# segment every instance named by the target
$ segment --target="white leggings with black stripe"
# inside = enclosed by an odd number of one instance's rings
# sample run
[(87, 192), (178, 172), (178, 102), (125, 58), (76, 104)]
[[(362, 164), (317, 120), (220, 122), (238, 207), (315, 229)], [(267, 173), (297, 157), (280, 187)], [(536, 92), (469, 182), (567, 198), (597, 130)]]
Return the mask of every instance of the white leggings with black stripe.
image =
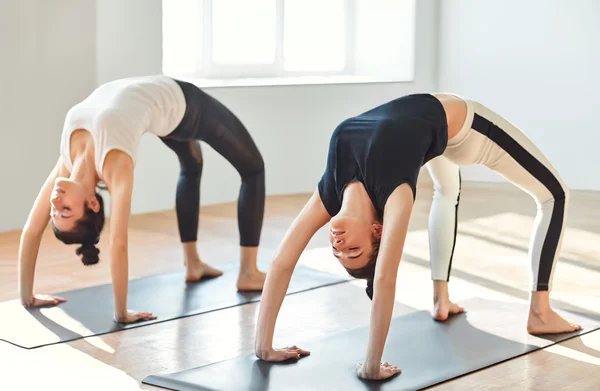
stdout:
[(460, 175), (459, 166), (482, 164), (495, 171), (533, 197), (537, 205), (537, 212), (533, 227), (529, 248), (532, 282), (531, 291), (546, 291), (551, 290), (553, 272), (559, 255), (566, 218), (569, 195), (568, 189), (548, 160), (527, 136), (511, 123), (483, 105), (461, 97), (467, 104), (467, 116), (464, 126), (457, 135), (450, 140), (443, 155), (430, 161), (427, 166), (434, 183), (434, 197), (429, 219), (430, 256), (432, 279), (448, 281), (450, 275), (457, 230), (457, 214), (460, 195)]

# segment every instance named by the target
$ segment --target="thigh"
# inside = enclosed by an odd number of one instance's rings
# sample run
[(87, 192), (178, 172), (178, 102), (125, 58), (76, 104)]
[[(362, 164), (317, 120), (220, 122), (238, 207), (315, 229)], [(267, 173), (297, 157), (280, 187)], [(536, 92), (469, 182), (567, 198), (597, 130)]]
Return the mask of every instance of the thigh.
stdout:
[(483, 164), (497, 172), (505, 178), (531, 195), (537, 200), (542, 202), (550, 198), (564, 195), (566, 187), (558, 173), (547, 158), (529, 137), (513, 124), (504, 118), (482, 105), (475, 103), (476, 117), (473, 124), (473, 128), (486, 129), (485, 133), (492, 143), (489, 153), (493, 158)]
[(426, 167), (432, 179), (435, 191), (445, 196), (451, 196), (456, 197), (460, 191), (460, 171), (459, 166), (451, 162), (443, 156), (439, 156), (427, 162)]
[(176, 154), (182, 168), (201, 168), (203, 164), (203, 159), (201, 147), (199, 142), (195, 140), (188, 140), (184, 141), (166, 138), (160, 138), (160, 140)]
[(256, 171), (263, 168), (263, 161), (262, 156), (258, 148), (250, 134), (241, 121), (230, 112), (225, 112), (215, 118), (215, 122), (209, 136), (205, 141), (217, 152), (227, 160), (240, 172)]

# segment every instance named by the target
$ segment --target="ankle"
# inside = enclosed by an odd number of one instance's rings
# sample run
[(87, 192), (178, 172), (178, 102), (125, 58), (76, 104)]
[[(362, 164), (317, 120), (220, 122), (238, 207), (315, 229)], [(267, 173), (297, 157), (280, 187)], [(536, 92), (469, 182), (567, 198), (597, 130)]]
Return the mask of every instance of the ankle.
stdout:
[(437, 303), (444, 300), (449, 300), (449, 296), (448, 283), (447, 281), (439, 280), (434, 280), (433, 283), (433, 295), (434, 303), (438, 304)]
[(538, 306), (530, 305), (530, 314), (535, 316), (539, 318), (542, 318), (546, 316), (550, 313), (553, 312), (552, 308), (549, 306)]
[(183, 248), (184, 261), (185, 265), (194, 264), (196, 264), (200, 262), (200, 258), (197, 250), (196, 243), (197, 242), (184, 242), (183, 244), (182, 242)]
[(530, 306), (530, 312), (534, 315), (538, 316), (542, 316), (552, 311), (550, 304), (549, 297), (549, 291), (535, 291), (531, 293)]
[(542, 312), (546, 311), (550, 309), (550, 292), (546, 291), (532, 291), (530, 298), (530, 305), (531, 309), (537, 312)]
[(184, 260), (184, 265), (189, 269), (191, 268), (202, 264), (201, 260), (197, 257), (189, 257), (191, 258), (185, 257)]
[(240, 275), (247, 276), (252, 276), (260, 272), (256, 265), (252, 266), (253, 265), (242, 265), (240, 268)]
[(255, 274), (260, 271), (257, 266), (257, 261), (258, 247), (243, 247), (243, 245), (240, 249), (240, 274), (249, 275)]

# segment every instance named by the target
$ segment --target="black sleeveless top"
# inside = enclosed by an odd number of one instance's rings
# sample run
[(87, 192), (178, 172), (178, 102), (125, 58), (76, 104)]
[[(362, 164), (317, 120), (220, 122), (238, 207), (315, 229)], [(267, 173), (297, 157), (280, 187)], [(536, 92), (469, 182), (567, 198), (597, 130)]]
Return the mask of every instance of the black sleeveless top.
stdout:
[(409, 183), (416, 198), (416, 183), (421, 167), (430, 160), (442, 154), (447, 146), (448, 132), (446, 113), (440, 101), (430, 94), (413, 94), (396, 99), (357, 116), (346, 119), (334, 131), (330, 140), (326, 168), (318, 185), (318, 189), (322, 202), (330, 215), (335, 216), (341, 208), (344, 187), (352, 181), (362, 182), (376, 210), (378, 219), (382, 220), (384, 208), (388, 197), (400, 184)]

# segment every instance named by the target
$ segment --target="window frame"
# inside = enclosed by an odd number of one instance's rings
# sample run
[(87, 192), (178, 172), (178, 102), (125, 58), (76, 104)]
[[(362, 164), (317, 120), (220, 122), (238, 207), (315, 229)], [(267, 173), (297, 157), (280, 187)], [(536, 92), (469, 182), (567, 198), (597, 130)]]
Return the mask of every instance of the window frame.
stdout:
[(197, 76), (209, 79), (233, 79), (256, 78), (277, 78), (311, 76), (340, 76), (353, 75), (354, 67), (355, 35), (355, 0), (344, 0), (344, 8), (345, 65), (343, 69), (332, 71), (317, 70), (313, 71), (288, 71), (284, 69), (284, 18), (285, 0), (276, 0), (276, 23), (275, 60), (269, 64), (220, 64), (214, 62), (212, 47), (212, 6), (213, 0), (197, 0), (202, 2), (202, 44), (198, 50), (200, 68), (196, 70)]

